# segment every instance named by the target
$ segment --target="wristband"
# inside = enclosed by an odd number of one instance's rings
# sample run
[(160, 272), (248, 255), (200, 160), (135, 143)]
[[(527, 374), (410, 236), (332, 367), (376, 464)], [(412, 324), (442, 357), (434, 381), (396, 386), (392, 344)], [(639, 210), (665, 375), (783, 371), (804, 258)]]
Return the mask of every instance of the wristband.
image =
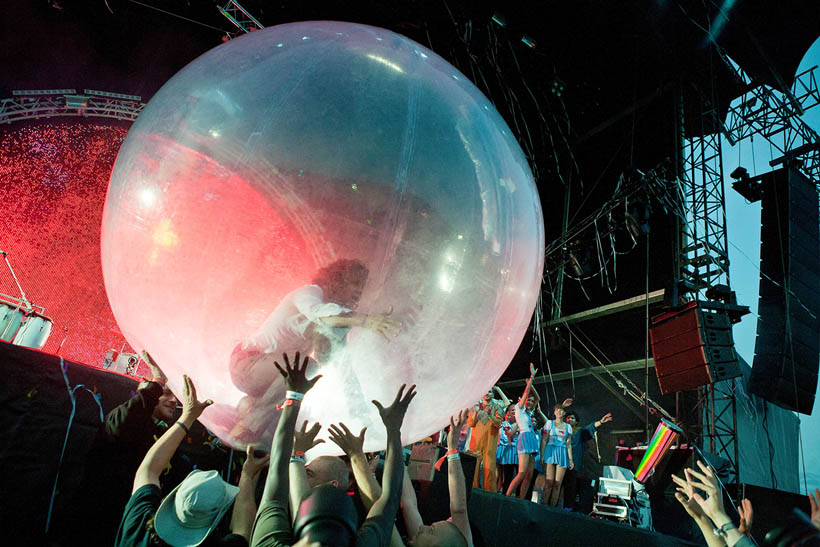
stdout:
[(284, 407), (289, 406), (300, 406), (300, 401), (301, 400), (297, 399), (288, 398), (281, 404), (276, 407), (277, 410), (282, 410)]
[(718, 528), (717, 527), (713, 528), (713, 532), (715, 536), (723, 538), (727, 535), (728, 531), (736, 527), (731, 521), (730, 521)]
[(184, 424), (180, 421), (176, 421), (175, 424), (179, 426), (185, 431), (186, 435), (189, 434), (189, 428)]
[(298, 451), (294, 450), (292, 454), (292, 457), (299, 457), (304, 458), (305, 456), (305, 452), (301, 451)]
[(304, 397), (304, 393), (293, 391), (287, 390), (285, 396), (286, 400), (289, 399), (297, 400), (298, 401), (302, 401)]
[(300, 463), (304, 464), (306, 460), (303, 456), (292, 455), (290, 459), (290, 463)]
[(441, 471), (441, 467), (445, 459), (451, 460), (452, 459), (459, 459), (459, 453), (457, 449), (448, 449), (445, 455), (438, 459), (434, 467), (437, 471)]

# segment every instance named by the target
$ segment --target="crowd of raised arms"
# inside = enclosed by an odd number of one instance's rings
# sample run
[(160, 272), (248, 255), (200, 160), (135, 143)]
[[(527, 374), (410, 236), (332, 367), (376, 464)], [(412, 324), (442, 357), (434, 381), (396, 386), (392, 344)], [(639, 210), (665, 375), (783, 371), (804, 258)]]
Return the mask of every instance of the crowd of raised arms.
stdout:
[[(325, 440), (316, 438), (323, 425), (297, 420), (302, 399), (322, 377), (307, 378), (308, 356), (283, 354), (274, 364), (287, 389), (269, 452), (247, 448), (237, 487), (228, 483), (215, 471), (194, 470), (171, 485), (165, 476), (165, 496), (161, 494), (160, 480), (181, 443), (211, 400), (199, 401), (193, 381), (185, 375), (181, 415), (157, 438), (147, 436), (158, 420), (172, 421), (177, 402), (165, 384), (167, 379), (148, 353), (142, 352), (154, 378), (141, 386), (134, 397), (108, 413), (102, 437), (110, 450), (136, 452), (142, 444), (141, 461), (118, 460), (134, 479), (128, 492), (118, 498), (112, 460), (94, 462), (100, 472), (85, 488), (95, 496), (100, 507), (92, 527), (85, 520), (71, 519), (76, 528), (66, 527), (62, 540), (67, 544), (134, 546), (194, 546), (198, 545), (251, 546), (400, 546), (404, 545), (473, 546), (467, 503), (467, 491), (460, 459), (461, 431), (469, 431), (469, 449), (478, 456), (473, 487), (554, 506), (562, 502), (566, 510), (576, 509), (574, 484), (583, 458), (584, 445), (600, 426), (612, 420), (610, 413), (585, 427), (577, 427), (577, 414), (565, 412), (572, 399), (555, 406), (553, 420), (543, 415), (533, 386), (534, 366), (522, 396), (513, 404), (497, 386), (472, 408), (450, 418), (446, 453), (450, 519), (424, 524), (411, 480), (405, 468), (401, 429), (405, 414), (416, 394), (415, 386), (401, 385), (389, 406), (373, 400), (385, 428), (386, 440), (381, 485), (374, 471), (378, 458), (363, 451), (366, 428), (355, 434), (342, 422), (327, 427), (329, 441), (336, 444), (345, 457), (318, 456), (306, 464), (305, 453)], [(739, 526), (735, 526), (726, 511), (717, 478), (709, 467), (698, 461), (698, 467), (672, 478), (677, 486), (676, 497), (700, 529), (707, 545), (751, 545), (752, 506), (746, 499), (741, 502)], [(820, 529), (820, 490), (810, 496), (812, 525)], [(264, 468), (268, 468), (261, 498), (256, 487)], [(358, 493), (356, 502), (347, 492), (351, 489)]]

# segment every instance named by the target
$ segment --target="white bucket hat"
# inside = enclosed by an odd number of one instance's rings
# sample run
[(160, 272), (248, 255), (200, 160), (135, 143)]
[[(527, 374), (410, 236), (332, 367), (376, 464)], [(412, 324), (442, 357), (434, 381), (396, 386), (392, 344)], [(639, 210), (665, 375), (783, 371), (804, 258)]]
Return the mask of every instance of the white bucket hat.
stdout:
[(236, 497), (239, 488), (224, 482), (215, 470), (206, 471), (194, 470), (171, 492), (163, 499), (155, 515), (155, 529), (160, 538), (173, 547), (195, 547), (204, 541), (217, 525)]

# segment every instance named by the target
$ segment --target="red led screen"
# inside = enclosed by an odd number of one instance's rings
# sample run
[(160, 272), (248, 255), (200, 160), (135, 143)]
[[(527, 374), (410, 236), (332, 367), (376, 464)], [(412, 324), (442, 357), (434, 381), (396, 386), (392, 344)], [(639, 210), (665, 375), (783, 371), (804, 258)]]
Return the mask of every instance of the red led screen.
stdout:
[[(45, 314), (55, 322), (51, 335), (42, 350), (72, 360), (100, 367), (107, 349), (121, 350), (125, 341), (118, 331), (104, 289), (100, 259), (100, 226), (108, 181), (115, 158), (126, 134), (127, 129), (77, 122), (8, 126), (0, 130), (0, 249), (5, 251), (29, 301), (45, 308)], [(6, 264), (0, 260), (0, 293), (16, 297), (21, 296)]]

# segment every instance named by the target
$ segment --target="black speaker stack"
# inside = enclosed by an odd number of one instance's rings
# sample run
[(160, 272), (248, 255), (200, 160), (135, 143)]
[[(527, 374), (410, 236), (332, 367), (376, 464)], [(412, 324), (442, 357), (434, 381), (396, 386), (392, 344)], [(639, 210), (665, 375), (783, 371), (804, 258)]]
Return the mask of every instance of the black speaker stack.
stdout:
[(794, 168), (786, 166), (759, 177), (759, 194), (761, 198), (761, 226), (760, 277), (757, 334), (749, 391), (783, 408), (811, 415), (816, 390), (820, 360), (820, 216), (818, 212), (818, 196), (816, 187)]

